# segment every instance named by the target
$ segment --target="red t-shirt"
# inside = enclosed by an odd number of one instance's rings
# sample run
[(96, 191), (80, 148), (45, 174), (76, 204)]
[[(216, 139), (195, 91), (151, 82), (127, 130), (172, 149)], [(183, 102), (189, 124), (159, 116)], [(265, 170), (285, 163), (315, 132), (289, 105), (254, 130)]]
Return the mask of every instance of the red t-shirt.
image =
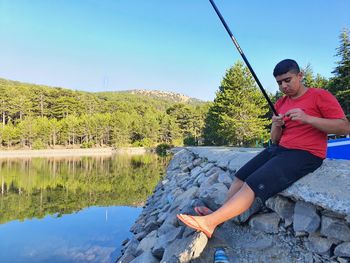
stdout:
[[(285, 96), (278, 100), (275, 105), (276, 109), (279, 114), (285, 114), (289, 109), (300, 108), (307, 114), (311, 116), (330, 119), (340, 119), (346, 117), (340, 105), (334, 96), (326, 90), (315, 88), (309, 88), (302, 96), (295, 99)], [(279, 145), (291, 149), (298, 149), (305, 150), (319, 157), (324, 158), (326, 157), (327, 145), (327, 134), (317, 129), (310, 125), (301, 123), (300, 121), (293, 121), (289, 118), (285, 118), (285, 127), (283, 130)]]

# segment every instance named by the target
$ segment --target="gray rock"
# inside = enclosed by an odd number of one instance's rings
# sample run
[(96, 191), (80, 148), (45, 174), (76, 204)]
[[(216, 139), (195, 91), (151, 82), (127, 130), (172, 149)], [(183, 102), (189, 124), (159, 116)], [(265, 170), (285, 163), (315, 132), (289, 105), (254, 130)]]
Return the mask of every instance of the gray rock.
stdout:
[(265, 250), (272, 247), (273, 245), (273, 241), (271, 238), (265, 237), (263, 237), (256, 240), (244, 243), (241, 247), (245, 249), (256, 251), (257, 250)]
[(168, 232), (173, 230), (175, 228), (179, 226), (179, 222), (176, 216), (179, 212), (179, 210), (180, 209), (176, 208), (171, 212), (167, 214), (169, 215), (167, 217), (161, 226), (159, 227), (158, 232), (159, 235), (162, 235)]
[(308, 241), (310, 241), (306, 243), (306, 245), (309, 251), (319, 254), (324, 255), (330, 256), (331, 248), (331, 247), (333, 244), (332, 240), (322, 237), (316, 234), (312, 234), (308, 237)]
[(193, 153), (185, 149), (184, 149), (174, 154), (173, 158), (169, 164), (167, 170), (173, 170), (177, 169), (180, 165), (191, 163), (193, 161), (194, 157)]
[(228, 189), (224, 184), (220, 183), (216, 183), (210, 187), (205, 189), (200, 188), (199, 198), (205, 203), (207, 204), (209, 208), (213, 210), (217, 210), (224, 203), (226, 199)]
[(136, 256), (134, 256), (130, 254), (126, 254), (122, 255), (116, 262), (119, 263), (129, 263), (136, 258), (134, 257)]
[(170, 263), (174, 262), (185, 263), (189, 262), (194, 259), (199, 257), (202, 252), (207, 244), (208, 240), (205, 234), (196, 232), (192, 236), (186, 237), (188, 238), (177, 239), (173, 242), (167, 247), (165, 249), (163, 257), (161, 261), (163, 263)]
[(346, 222), (342, 220), (328, 217), (324, 216), (322, 216), (321, 233), (321, 234), (328, 237), (337, 239), (343, 241), (350, 241), (350, 229)]
[(200, 166), (195, 167), (192, 171), (191, 169), (191, 177), (194, 178), (195, 178), (201, 173), (202, 169)]
[(350, 222), (350, 216), (346, 216), (345, 219), (349, 224)]
[(317, 214), (315, 206), (309, 203), (298, 201), (295, 205), (293, 223), (293, 227), (294, 231), (299, 232), (305, 232), (312, 233), (316, 232), (320, 225), (320, 220), (321, 222), (319, 215)]
[(200, 165), (201, 164), (203, 160), (200, 158), (195, 158), (197, 159), (193, 160), (193, 166), (195, 166), (195, 167)]
[(219, 174), (217, 179), (219, 183), (221, 183), (225, 184), (228, 189), (231, 185), (233, 180), (232, 179), (230, 176), (230, 173), (228, 171), (224, 173), (221, 173)]
[(265, 203), (266, 207), (267, 207), (276, 212), (285, 222), (285, 226), (289, 226), (293, 223), (293, 219), (294, 209), (295, 204), (287, 198), (277, 195), (277, 196), (269, 198)]
[(202, 172), (206, 173), (207, 172), (213, 167), (214, 167), (214, 164), (212, 163), (206, 163), (206, 165), (202, 168)]
[(342, 243), (336, 247), (334, 251), (334, 255), (340, 257), (350, 257), (350, 242), (346, 242)]
[(148, 234), (145, 238), (141, 240), (138, 246), (136, 251), (136, 255), (139, 255), (144, 252), (151, 251), (157, 239), (157, 231), (155, 230)]
[(150, 232), (142, 231), (138, 233), (134, 236), (137, 240), (141, 241), (139, 240), (141, 240)]
[(176, 208), (179, 210), (183, 209), (185, 206), (190, 204), (191, 200), (197, 198), (197, 194), (199, 190), (199, 188), (195, 186), (192, 187), (184, 192), (175, 199), (173, 204), (169, 210), (172, 211)]
[(195, 184), (200, 185), (207, 180), (207, 178), (204, 172), (201, 172), (197, 177), (194, 182)]
[(147, 220), (149, 220), (148, 223), (147, 222), (144, 228), (144, 231), (148, 233), (153, 232), (151, 231), (155, 230), (159, 228), (159, 226), (157, 222), (157, 217), (152, 217)]
[(124, 252), (124, 255), (131, 255), (136, 256), (137, 254), (137, 248), (140, 242), (134, 238), (131, 240), (130, 240), (126, 246), (125, 250), (121, 252)]
[(210, 177), (214, 176), (216, 179), (217, 177), (220, 173), (224, 172), (223, 170), (216, 166), (212, 167), (207, 173), (206, 171), (206, 177)]
[(159, 263), (160, 261), (155, 257), (154, 257), (150, 251), (147, 251), (143, 253), (130, 262), (131, 263)]
[(266, 233), (274, 233), (274, 234), (278, 233), (278, 227), (280, 219), (280, 217), (275, 213), (271, 213), (267, 214), (262, 214), (256, 215), (251, 218), (249, 222), (249, 225), (255, 230), (262, 231)]
[(348, 258), (346, 258), (338, 257), (337, 260), (339, 263), (349, 263), (350, 261), (350, 259)]
[(163, 224), (163, 223), (166, 219), (168, 215), (169, 214), (165, 212), (165, 213), (160, 214), (158, 220), (157, 218), (157, 223), (159, 226)]
[(184, 227), (179, 227), (161, 236), (157, 239), (155, 244), (152, 250), (152, 254), (158, 258), (161, 259), (163, 256), (165, 249), (168, 245), (176, 239), (181, 237), (184, 231)]

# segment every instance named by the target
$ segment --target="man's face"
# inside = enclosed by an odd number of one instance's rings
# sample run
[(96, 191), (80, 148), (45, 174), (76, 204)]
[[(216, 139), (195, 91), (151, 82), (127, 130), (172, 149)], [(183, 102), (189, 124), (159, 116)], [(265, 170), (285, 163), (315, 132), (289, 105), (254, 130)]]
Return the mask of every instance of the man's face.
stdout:
[(299, 94), (301, 90), (302, 85), (301, 82), (303, 76), (303, 72), (296, 73), (288, 72), (286, 73), (275, 77), (275, 78), (279, 86), (280, 91), (282, 92), (288, 96), (293, 97), (297, 97)]

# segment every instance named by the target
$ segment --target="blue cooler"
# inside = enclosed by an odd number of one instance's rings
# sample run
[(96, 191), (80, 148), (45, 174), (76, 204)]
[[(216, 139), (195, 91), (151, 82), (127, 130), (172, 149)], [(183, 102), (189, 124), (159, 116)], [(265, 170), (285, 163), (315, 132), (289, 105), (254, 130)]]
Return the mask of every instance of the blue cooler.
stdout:
[(328, 140), (327, 157), (327, 158), (332, 159), (343, 159), (350, 160), (350, 138), (343, 138), (341, 139), (336, 139)]

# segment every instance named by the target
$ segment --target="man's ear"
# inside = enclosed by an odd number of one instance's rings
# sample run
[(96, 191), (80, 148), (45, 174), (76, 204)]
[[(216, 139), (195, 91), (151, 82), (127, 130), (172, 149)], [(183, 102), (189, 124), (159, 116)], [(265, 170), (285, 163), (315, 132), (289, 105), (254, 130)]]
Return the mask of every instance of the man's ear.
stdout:
[(302, 81), (304, 76), (304, 72), (302, 71), (301, 71), (296, 75), (299, 77), (300, 81)]

